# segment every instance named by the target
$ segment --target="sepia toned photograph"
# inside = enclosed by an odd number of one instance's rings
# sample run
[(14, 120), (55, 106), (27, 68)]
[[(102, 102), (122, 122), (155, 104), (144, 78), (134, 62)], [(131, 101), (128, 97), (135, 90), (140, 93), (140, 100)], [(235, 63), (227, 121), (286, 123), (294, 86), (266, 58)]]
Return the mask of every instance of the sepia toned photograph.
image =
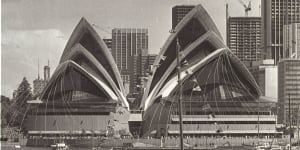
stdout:
[(160, 150), (300, 150), (300, 0), (1, 0), (1, 123), (0, 150)]

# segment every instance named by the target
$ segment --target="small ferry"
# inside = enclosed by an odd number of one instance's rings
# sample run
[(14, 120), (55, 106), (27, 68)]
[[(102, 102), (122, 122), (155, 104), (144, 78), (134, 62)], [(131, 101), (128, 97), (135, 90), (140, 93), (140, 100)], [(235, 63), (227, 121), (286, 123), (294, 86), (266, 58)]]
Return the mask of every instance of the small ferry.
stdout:
[(275, 144), (271, 144), (267, 142), (265, 143), (263, 143), (257, 146), (256, 145), (256, 150), (281, 150), (284, 149), (280, 146)]
[(67, 146), (64, 142), (58, 142), (60, 143), (56, 143), (49, 146), (53, 149), (51, 150), (69, 150), (68, 144)]

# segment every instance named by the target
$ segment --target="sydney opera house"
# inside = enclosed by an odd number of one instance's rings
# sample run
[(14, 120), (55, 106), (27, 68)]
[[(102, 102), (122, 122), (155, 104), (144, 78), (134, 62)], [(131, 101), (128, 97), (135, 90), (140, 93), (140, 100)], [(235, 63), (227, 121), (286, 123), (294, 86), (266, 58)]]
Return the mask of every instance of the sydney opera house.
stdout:
[[(257, 84), (252, 76), (242, 62), (225, 45), (220, 33), (210, 16), (202, 6), (198, 5), (184, 17), (167, 39), (155, 61), (153, 72), (148, 81), (141, 104), (142, 120), (134, 120), (141, 122), (141, 127), (137, 128), (140, 136), (148, 137), (179, 136), (178, 101), (179, 95), (182, 95), (183, 102), (183, 135), (188, 136), (249, 136), (266, 135), (279, 136), (283, 133), (276, 131), (276, 115), (270, 110), (274, 104), (263, 97)], [(56, 136), (66, 135), (71, 136), (83, 135), (94, 136), (122, 135), (130, 135), (129, 122), (130, 112), (122, 80), (119, 72), (111, 54), (93, 26), (83, 18), (75, 28), (63, 52), (58, 66), (40, 97), (40, 103), (32, 104), (32, 108), (27, 116), (25, 125), (29, 135)], [(180, 49), (179, 59), (181, 66), (180, 73), (182, 84), (178, 86), (177, 77), (177, 64), (176, 49)]]
[[(265, 136), (270, 135), (281, 136), (280, 132), (276, 131), (276, 117), (271, 109), (275, 105), (265, 97), (262, 96), (259, 88), (253, 77), (242, 62), (238, 59), (224, 43), (220, 34), (214, 23), (208, 14), (202, 6), (198, 5), (187, 14), (176, 27), (165, 43), (156, 60), (154, 66), (153, 75), (149, 81), (144, 96), (142, 107), (144, 111), (143, 117), (142, 136), (179, 136), (179, 131), (178, 102), (179, 94), (182, 94), (183, 102), (183, 135), (188, 136), (205, 136), (209, 135), (222, 136)], [(181, 64), (181, 69), (180, 73), (182, 85), (178, 85), (177, 72), (176, 48), (180, 48), (179, 60)]]
[(91, 135), (100, 136), (110, 134), (118, 134), (129, 135), (128, 119), (129, 117), (129, 106), (126, 99), (123, 84), (119, 72), (111, 54), (103, 41), (99, 36), (94, 28), (83, 18), (82, 18), (74, 30), (65, 48), (60, 60), (60, 63), (53, 74), (49, 82), (43, 91), (40, 97), (41, 102), (36, 104), (31, 104), (33, 108), (30, 111), (27, 117), (25, 125), (29, 135), (35, 135), (54, 136), (65, 135), (72, 136)]

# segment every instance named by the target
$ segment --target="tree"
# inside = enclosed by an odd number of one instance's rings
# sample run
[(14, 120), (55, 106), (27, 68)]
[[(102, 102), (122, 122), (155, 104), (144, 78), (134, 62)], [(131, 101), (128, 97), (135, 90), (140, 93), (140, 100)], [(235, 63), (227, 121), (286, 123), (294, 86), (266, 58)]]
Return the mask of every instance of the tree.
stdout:
[(10, 99), (8, 97), (1, 95), (1, 127), (3, 127), (7, 126), (8, 121), (10, 117), (9, 118), (10, 108), (9, 110), (10, 106)]
[(26, 101), (32, 99), (32, 96), (31, 87), (26, 78), (25, 76), (22, 81), (19, 85), (18, 89), (16, 90), (15, 97), (15, 104), (16, 104), (18, 108), (24, 108), (26, 104)]
[(8, 117), (10, 118), (8, 122), (9, 126), (17, 127), (15, 126), (18, 126), (19, 128), (23, 121), (27, 112), (26, 113), (27, 107), (27, 101), (33, 98), (32, 97), (31, 87), (26, 78), (25, 76), (22, 81), (19, 85), (17, 89), (14, 93), (14, 98), (13, 102), (10, 107), (10, 112)]

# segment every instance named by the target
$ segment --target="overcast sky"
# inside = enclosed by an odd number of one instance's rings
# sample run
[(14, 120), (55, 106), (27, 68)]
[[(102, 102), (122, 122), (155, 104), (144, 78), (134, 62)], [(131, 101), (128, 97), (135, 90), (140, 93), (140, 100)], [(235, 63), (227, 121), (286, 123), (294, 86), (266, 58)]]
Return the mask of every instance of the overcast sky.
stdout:
[[(108, 32), (113, 28), (128, 27), (143, 27), (149, 29), (149, 53), (158, 53), (158, 51), (168, 37), (171, 26), (171, 8), (176, 5), (187, 5), (202, 4), (211, 16), (214, 21), (221, 32), (224, 40), (226, 36), (225, 15), (225, 4), (229, 3), (229, 16), (244, 16), (244, 9), (239, 0), (2, 0), (1, 11), (1, 19), (2, 17), (1, 27), (1, 94), (7, 96), (12, 97), (13, 90), (17, 88), (23, 77), (26, 77), (32, 86), (32, 81), (37, 78), (38, 70), (37, 63), (40, 58), (40, 76), (43, 76), (42, 68), (50, 59), (51, 74), (56, 67), (65, 45), (72, 31), (83, 15), (88, 21), (100, 26), (103, 30), (100, 36), (103, 38), (108, 38), (112, 36)], [(252, 9), (248, 16), (259, 16), (260, 12), (259, 8), (260, 0), (252, 0)], [(246, 4), (250, 0), (243, 0)]]

